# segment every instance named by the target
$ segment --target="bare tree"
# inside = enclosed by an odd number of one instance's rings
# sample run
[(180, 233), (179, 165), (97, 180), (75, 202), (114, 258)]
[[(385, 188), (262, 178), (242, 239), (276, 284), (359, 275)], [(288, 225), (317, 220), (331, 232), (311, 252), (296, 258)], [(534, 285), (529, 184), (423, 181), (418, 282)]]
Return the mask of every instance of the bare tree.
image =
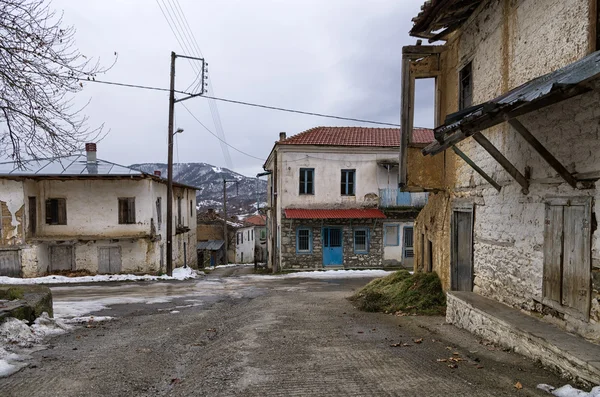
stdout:
[(100, 67), (98, 61), (92, 61), (80, 53), (74, 46), (74, 27), (62, 27), (62, 15), (57, 15), (46, 0), (0, 0), (0, 157), (9, 156), (19, 163), (26, 158), (37, 158), (50, 155), (62, 155), (79, 150), (85, 141), (94, 141), (102, 137), (102, 126), (92, 129), (87, 126), (87, 117), (81, 113), (84, 107), (75, 108), (73, 102), (74, 94), (83, 88), (82, 80), (93, 80), (97, 74), (107, 70)]

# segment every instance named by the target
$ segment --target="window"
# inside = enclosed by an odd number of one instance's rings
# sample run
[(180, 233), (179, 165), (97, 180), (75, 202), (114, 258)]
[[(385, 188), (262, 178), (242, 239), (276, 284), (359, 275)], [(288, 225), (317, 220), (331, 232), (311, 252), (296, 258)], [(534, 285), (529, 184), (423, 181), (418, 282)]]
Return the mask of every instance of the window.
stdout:
[(67, 225), (66, 202), (66, 198), (51, 198), (46, 200), (46, 223), (50, 225)]
[(472, 106), (473, 85), (472, 70), (472, 62), (470, 62), (460, 70), (459, 75), (459, 110), (461, 110)]
[[(29, 220), (29, 231), (31, 236), (35, 236), (36, 235), (37, 223), (37, 201), (36, 197), (31, 196), (28, 198)], [(0, 220), (0, 229), (1, 227), (1, 218)]]
[(354, 229), (354, 252), (360, 254), (364, 254), (368, 253), (369, 247), (369, 231), (366, 228)]
[(158, 226), (158, 230), (161, 230), (162, 216), (162, 198), (160, 197), (159, 196), (156, 200), (157, 221)]
[(384, 238), (385, 242), (385, 246), (399, 246), (399, 226), (397, 225), (385, 225), (384, 230), (385, 237)]
[(251, 234), (252, 240), (254, 240), (254, 230), (253, 228)]
[(193, 203), (191, 199), (190, 202), (190, 217), (193, 217)]
[(354, 169), (350, 170), (341, 170), (341, 194), (344, 195), (355, 196), (355, 170)]
[(262, 240), (266, 239), (266, 231), (265, 229), (261, 229), (260, 232), (260, 239)]
[(132, 224), (136, 223), (135, 212), (135, 197), (128, 197), (126, 198), (118, 198), (119, 224)]
[(299, 194), (304, 195), (314, 195), (314, 168), (300, 168), (299, 187)]
[(404, 227), (404, 247), (403, 249), (404, 253), (403, 257), (406, 258), (413, 258), (414, 256), (413, 237), (414, 239), (413, 232), (413, 227), (411, 226), (408, 226)]
[(297, 231), (296, 245), (296, 249), (297, 253), (312, 253), (312, 230), (309, 228), (298, 228)]
[(236, 244), (238, 244), (239, 246), (240, 242), (240, 233), (236, 233)]

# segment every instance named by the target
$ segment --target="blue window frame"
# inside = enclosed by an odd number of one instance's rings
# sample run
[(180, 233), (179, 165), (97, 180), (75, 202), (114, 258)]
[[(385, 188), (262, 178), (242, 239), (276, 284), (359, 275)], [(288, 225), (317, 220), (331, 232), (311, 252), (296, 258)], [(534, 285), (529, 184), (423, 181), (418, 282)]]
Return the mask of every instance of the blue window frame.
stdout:
[(341, 195), (354, 196), (355, 194), (355, 179), (356, 169), (347, 169), (345, 170), (341, 170)]
[(299, 183), (299, 195), (314, 195), (314, 168), (300, 168)]
[(301, 254), (308, 254), (312, 253), (313, 246), (312, 235), (312, 229), (307, 227), (299, 227), (296, 231), (296, 253)]
[(400, 246), (400, 234), (399, 225), (388, 224), (384, 226), (384, 242), (385, 246)]
[(354, 245), (354, 252), (358, 254), (367, 254), (369, 251), (369, 228), (355, 228), (354, 231), (354, 239), (353, 237)]
[(403, 255), (404, 258), (413, 258), (414, 256), (414, 230), (412, 226), (405, 226), (403, 230), (404, 234), (404, 238)]

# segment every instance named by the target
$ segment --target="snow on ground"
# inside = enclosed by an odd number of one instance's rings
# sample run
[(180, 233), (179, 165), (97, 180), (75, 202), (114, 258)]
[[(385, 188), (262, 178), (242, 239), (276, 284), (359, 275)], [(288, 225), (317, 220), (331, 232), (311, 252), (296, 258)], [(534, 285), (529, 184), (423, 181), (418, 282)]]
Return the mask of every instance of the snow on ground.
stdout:
[(336, 270), (314, 271), (297, 272), (278, 275), (247, 275), (242, 277), (254, 279), (289, 279), (300, 278), (323, 279), (337, 279), (360, 278), (367, 278), (384, 277), (393, 273), (393, 271), (370, 269), (365, 270)]
[(245, 264), (237, 264), (233, 263), (235, 264), (219, 265), (215, 266), (217, 267), (210, 267), (210, 269), (221, 268), (225, 268), (241, 266), (254, 266), (254, 264), (253, 263)]
[(543, 390), (555, 396), (560, 397), (600, 397), (600, 386), (593, 387), (590, 392), (586, 392), (575, 388), (568, 384), (564, 386), (557, 389), (550, 385), (544, 384), (539, 384), (537, 387), (538, 389)]
[(68, 331), (70, 327), (61, 321), (50, 318), (47, 313), (44, 313), (30, 326), (24, 321), (13, 318), (6, 319), (0, 326), (0, 377), (7, 376), (19, 370), (27, 365), (27, 360), (31, 358), (30, 354), (35, 351), (43, 349), (43, 343), (46, 337), (62, 334)]
[(57, 284), (80, 283), (106, 282), (109, 281), (156, 281), (193, 279), (204, 274), (188, 267), (184, 267), (173, 269), (173, 276), (162, 275), (162, 276), (125, 274), (105, 275), (85, 276), (77, 277), (55, 276), (50, 276), (31, 278), (16, 278), (0, 276), (0, 284)]

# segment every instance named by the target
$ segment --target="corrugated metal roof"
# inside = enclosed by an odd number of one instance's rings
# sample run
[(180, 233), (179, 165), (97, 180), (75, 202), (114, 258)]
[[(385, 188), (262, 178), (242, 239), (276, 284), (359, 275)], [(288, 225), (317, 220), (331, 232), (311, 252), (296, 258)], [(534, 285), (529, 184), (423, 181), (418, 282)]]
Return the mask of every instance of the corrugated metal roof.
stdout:
[(215, 251), (221, 249), (221, 248), (224, 244), (224, 240), (209, 240), (211, 241), (207, 241), (199, 242), (197, 244), (197, 250), (206, 250)]
[(364, 218), (373, 219), (385, 219), (386, 217), (384, 213), (378, 209), (286, 209), (284, 210), (286, 218), (291, 219), (366, 219)]
[[(587, 84), (600, 78), (600, 50), (560, 69), (534, 79), (500, 96), (482, 104), (471, 107), (447, 116), (445, 124), (436, 128), (434, 132), (439, 141), (434, 142), (422, 151), (426, 154), (436, 154), (449, 146), (443, 143), (446, 139), (454, 144), (474, 133), (501, 123), (505, 121), (505, 116), (523, 115), (529, 112), (581, 94), (592, 89)], [(458, 135), (451, 138), (446, 137), (454, 132), (459, 131)]]
[[(321, 127), (323, 126), (310, 129), (290, 137), (277, 143), (283, 145), (313, 145), (336, 146), (362, 146), (385, 147), (399, 147), (401, 131), (399, 128), (379, 128), (357, 127)], [(433, 130), (424, 128), (413, 128), (413, 143), (430, 143), (434, 140)]]

